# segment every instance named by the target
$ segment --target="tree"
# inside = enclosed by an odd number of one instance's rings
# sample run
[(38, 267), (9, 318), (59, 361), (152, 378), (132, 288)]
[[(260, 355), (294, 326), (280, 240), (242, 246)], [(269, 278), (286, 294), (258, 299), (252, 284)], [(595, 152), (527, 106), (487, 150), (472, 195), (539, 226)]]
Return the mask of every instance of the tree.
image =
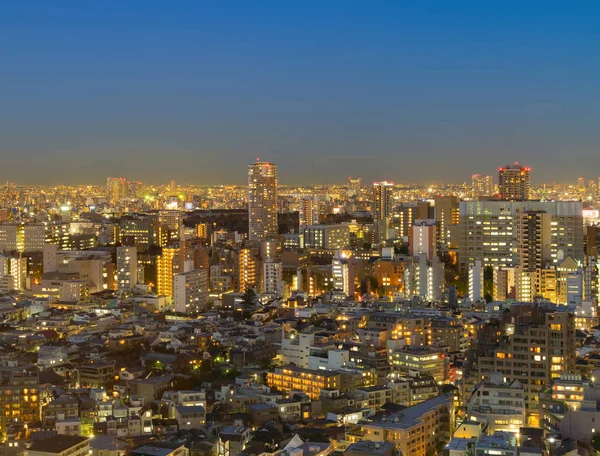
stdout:
[(245, 309), (250, 309), (254, 307), (257, 299), (257, 295), (254, 289), (248, 287), (242, 297), (242, 307)]
[(409, 253), (409, 249), (408, 244), (404, 244), (404, 242), (402, 245), (398, 245), (394, 246), (394, 253), (398, 255), (408, 255)]
[(493, 267), (486, 267), (484, 270), (484, 296), (487, 302), (491, 302), (493, 299)]
[(252, 315), (252, 310), (254, 309), (257, 299), (257, 295), (253, 288), (248, 288), (242, 297), (242, 301), (241, 305), (242, 307), (242, 319), (249, 319)]
[(379, 283), (376, 277), (372, 276), (369, 278), (370, 289), (372, 293), (377, 293), (377, 291), (379, 288)]
[(592, 445), (596, 451), (600, 451), (600, 434), (597, 433), (593, 435), (592, 441)]

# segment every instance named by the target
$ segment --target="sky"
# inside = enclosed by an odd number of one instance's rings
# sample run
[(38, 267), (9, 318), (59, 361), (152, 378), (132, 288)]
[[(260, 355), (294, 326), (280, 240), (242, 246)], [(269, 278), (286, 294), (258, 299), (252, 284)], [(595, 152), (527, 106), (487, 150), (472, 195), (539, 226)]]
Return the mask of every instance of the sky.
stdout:
[(464, 182), (474, 173), (496, 174), (499, 166), (517, 161), (531, 166), (534, 182), (567, 182), (600, 176), (600, 6), (599, 2), (445, 1), (225, 1), (46, 1), (8, 0), (0, 3), (0, 181), (47, 184), (102, 183), (109, 175), (156, 183), (176, 182), (203, 185), (245, 183), (248, 164), (258, 158), (277, 163), (281, 184), (342, 183), (350, 174), (365, 181), (387, 180), (399, 183)]

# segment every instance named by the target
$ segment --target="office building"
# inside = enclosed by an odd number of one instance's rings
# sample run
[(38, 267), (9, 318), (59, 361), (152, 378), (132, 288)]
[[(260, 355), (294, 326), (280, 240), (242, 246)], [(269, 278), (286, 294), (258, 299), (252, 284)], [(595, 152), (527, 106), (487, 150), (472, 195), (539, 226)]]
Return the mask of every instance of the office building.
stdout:
[[(480, 259), (484, 266), (516, 267), (520, 262), (517, 253), (518, 223), (526, 229), (521, 237), (523, 241), (523, 252), (528, 254), (526, 247), (531, 233), (534, 238), (538, 232), (547, 236), (546, 216), (540, 215), (544, 212), (550, 214), (550, 256), (553, 266), (559, 263), (561, 256), (565, 258), (570, 256), (577, 261), (582, 261), (584, 256), (584, 240), (582, 206), (582, 202), (550, 201), (544, 202), (538, 201), (516, 202), (492, 201), (483, 201), (479, 202), (459, 202), (460, 213), (459, 262), (463, 270), (470, 263)], [(540, 247), (548, 244), (540, 242), (534, 257), (542, 261), (547, 258), (545, 251)], [(529, 220), (525, 214), (533, 210), (537, 213), (532, 220), (533, 226), (529, 226)]]
[(172, 238), (178, 238), (180, 233), (180, 228), (182, 224), (182, 214), (180, 210), (169, 209), (171, 210), (163, 210), (159, 211), (158, 216), (158, 223), (166, 227), (170, 232)]
[(447, 361), (443, 352), (439, 349), (433, 347), (405, 345), (401, 341), (392, 340), (388, 342), (388, 358), (393, 370), (400, 375), (424, 376), (431, 376), (439, 383), (444, 382), (447, 378)]
[(28, 223), (21, 226), (22, 234), (21, 232), (22, 240), (22, 252), (33, 253), (42, 252), (47, 239), (48, 228), (46, 224), (40, 223)]
[(47, 239), (48, 225), (41, 223), (29, 223), (27, 224), (0, 224), (0, 252), (10, 253), (11, 252), (20, 252), (33, 253), (42, 252)]
[(530, 175), (531, 169), (517, 164), (503, 167), (499, 169), (498, 187), (500, 199), (508, 201), (525, 201), (529, 200), (530, 192)]
[(278, 189), (277, 168), (275, 164), (264, 162), (257, 162), (249, 165), (248, 172), (248, 202), (249, 224), (249, 239), (252, 241), (271, 238), (277, 236), (278, 232), (278, 220), (277, 215), (278, 211), (277, 194)]
[(147, 247), (151, 245), (156, 245), (161, 247), (166, 246), (169, 240), (169, 233), (167, 227), (159, 224), (157, 217), (147, 215), (123, 216), (119, 222), (118, 237), (118, 243), (129, 245), (140, 245), (143, 247)]
[(16, 224), (0, 224), (0, 252), (10, 253), (13, 252), (22, 251), (22, 247), (19, 243), (19, 237), (20, 225)]
[(304, 246), (308, 249), (327, 249), (334, 250), (348, 248), (350, 244), (350, 233), (349, 226), (344, 224), (335, 224), (330, 225), (312, 225), (304, 227), (302, 231), (304, 238)]

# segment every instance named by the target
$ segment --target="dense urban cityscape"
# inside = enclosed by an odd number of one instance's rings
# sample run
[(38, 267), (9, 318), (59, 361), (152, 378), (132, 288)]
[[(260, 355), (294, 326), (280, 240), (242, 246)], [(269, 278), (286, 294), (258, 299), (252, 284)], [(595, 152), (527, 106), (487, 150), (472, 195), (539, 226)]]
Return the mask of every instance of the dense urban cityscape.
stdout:
[(0, 119), (0, 456), (600, 456), (600, 127), (600, 58), (600, 2), (275, 0), (242, 1), (30, 0), (0, 2), (1, 88)]
[(277, 164), (257, 160), (249, 165), (246, 186), (180, 186), (174, 181), (157, 186), (110, 176), (104, 186), (29, 186), (6, 182), (0, 196), (0, 263), (1, 364), (0, 427), (3, 454), (120, 456), (359, 455), (485, 455), (594, 454), (600, 435), (600, 366), (599, 179), (531, 186), (532, 169), (515, 163), (498, 168), (497, 173), (474, 174), (468, 184), (424, 186), (365, 181), (350, 176), (345, 184), (293, 187), (279, 181)]

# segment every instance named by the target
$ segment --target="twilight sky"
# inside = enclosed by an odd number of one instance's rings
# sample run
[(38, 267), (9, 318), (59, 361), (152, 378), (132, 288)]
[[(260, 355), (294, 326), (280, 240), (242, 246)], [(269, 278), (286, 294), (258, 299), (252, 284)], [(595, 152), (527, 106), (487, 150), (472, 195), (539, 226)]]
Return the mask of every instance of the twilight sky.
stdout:
[(88, 1), (8, 0), (0, 3), (0, 179), (24, 183), (101, 183), (108, 175), (159, 183), (174, 179), (185, 184), (245, 183), (247, 164), (257, 157), (277, 163), (282, 184), (341, 182), (349, 175), (362, 176), (364, 182), (387, 179), (396, 182), (463, 182), (474, 173), (495, 173), (498, 166), (518, 160), (533, 167), (534, 182), (574, 181), (578, 175), (596, 179), (600, 174), (600, 6), (597, 2), (499, 1), (337, 1), (333, 0), (219, 1)]

